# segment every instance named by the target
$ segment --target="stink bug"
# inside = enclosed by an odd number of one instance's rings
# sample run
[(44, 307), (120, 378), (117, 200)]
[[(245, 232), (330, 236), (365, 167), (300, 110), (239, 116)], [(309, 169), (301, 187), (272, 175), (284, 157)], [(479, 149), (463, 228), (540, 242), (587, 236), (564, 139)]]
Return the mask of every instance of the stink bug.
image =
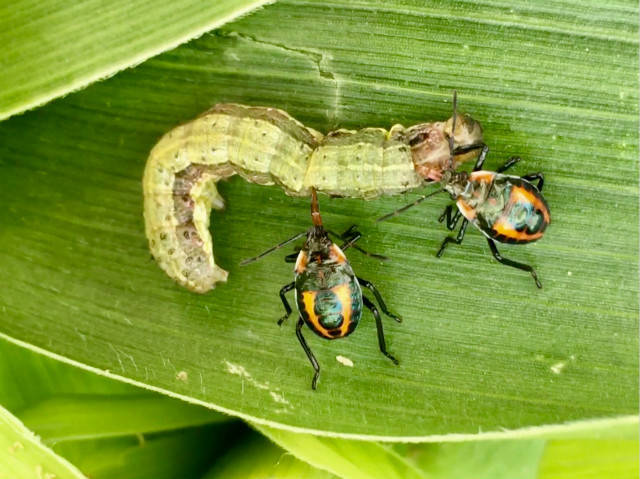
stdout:
[[(446, 219), (446, 226), (450, 231), (455, 229), (461, 216), (465, 216), (456, 237), (449, 236), (445, 238), (436, 256), (441, 257), (448, 243), (461, 244), (469, 222), (473, 223), (486, 237), (494, 258), (503, 264), (530, 272), (538, 288), (542, 287), (535, 271), (531, 266), (502, 257), (496, 246), (495, 241), (506, 243), (528, 243), (540, 239), (550, 222), (550, 209), (541, 193), (544, 181), (543, 173), (539, 172), (520, 177), (501, 174), (519, 161), (520, 157), (512, 157), (495, 172), (481, 170), (488, 152), (488, 147), (484, 145), (471, 173), (454, 171), (452, 159), (448, 168), (443, 170), (440, 182), (442, 189), (421, 197), (414, 202), (378, 219), (382, 221), (396, 215), (438, 193), (447, 192), (456, 203), (458, 210), (453, 214), (453, 205), (447, 206), (439, 219), (440, 223)], [(453, 108), (453, 131), (455, 130), (456, 108), (456, 96), (454, 91)], [(452, 136), (449, 139), (450, 159), (455, 153)]]
[[(372, 312), (376, 322), (379, 350), (397, 366), (398, 360), (387, 351), (380, 312), (374, 303), (362, 294), (362, 287), (369, 289), (376, 299), (383, 313), (398, 322), (402, 321), (399, 316), (390, 312), (376, 287), (370, 282), (355, 275), (343, 251), (352, 247), (370, 256), (385, 259), (385, 257), (368, 253), (354, 244), (361, 236), (354, 225), (340, 235), (324, 229), (319, 211), (316, 191), (312, 188), (311, 214), (313, 225), (308, 231), (300, 233), (257, 256), (243, 261), (242, 265), (252, 262), (282, 247), (306, 234), (306, 240), (300, 252), (285, 256), (285, 261), (291, 263), (295, 262), (295, 280), (281, 288), (279, 294), (286, 312), (278, 321), (279, 326), (290, 316), (292, 310), (285, 296), (288, 291), (295, 290), (298, 319), (296, 327), (296, 335), (315, 372), (310, 386), (315, 390), (320, 371), (320, 366), (302, 334), (302, 329), (305, 324), (320, 337), (331, 340), (346, 337), (354, 331), (360, 321), (364, 305)], [(338, 237), (344, 242), (340, 248), (330, 239), (329, 234)]]

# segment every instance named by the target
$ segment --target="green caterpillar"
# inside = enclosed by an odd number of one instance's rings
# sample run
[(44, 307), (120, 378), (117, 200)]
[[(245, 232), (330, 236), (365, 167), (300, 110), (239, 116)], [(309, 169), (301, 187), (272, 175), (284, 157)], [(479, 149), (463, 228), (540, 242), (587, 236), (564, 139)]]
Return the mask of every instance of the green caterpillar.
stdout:
[[(437, 181), (450, 160), (449, 139), (451, 135), (452, 119), (442, 122), (423, 123), (407, 128), (396, 124), (388, 131), (381, 128), (366, 128), (356, 131), (340, 129), (325, 135), (303, 125), (282, 110), (265, 107), (251, 107), (235, 104), (218, 104), (201, 116), (166, 133), (150, 152), (143, 178), (145, 226), (151, 252), (162, 269), (178, 283), (194, 292), (204, 293), (214, 288), (217, 282), (226, 280), (229, 273), (215, 264), (209, 227), (210, 208), (221, 209), (224, 203), (216, 188), (219, 180), (238, 174), (250, 182), (268, 185), (279, 184), (289, 196), (309, 196), (311, 188), (330, 195), (370, 199), (385, 194), (396, 194), (421, 186), (427, 181)], [(482, 144), (482, 128), (470, 116), (459, 116), (456, 125), (454, 167), (476, 155), (477, 146)]]

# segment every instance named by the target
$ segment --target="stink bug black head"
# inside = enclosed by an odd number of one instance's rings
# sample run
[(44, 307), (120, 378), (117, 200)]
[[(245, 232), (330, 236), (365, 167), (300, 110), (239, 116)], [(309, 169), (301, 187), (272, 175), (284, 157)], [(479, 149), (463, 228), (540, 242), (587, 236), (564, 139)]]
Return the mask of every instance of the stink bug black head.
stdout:
[[(461, 216), (464, 218), (456, 237), (449, 236), (445, 238), (437, 254), (440, 258), (449, 243), (461, 244), (465, 234), (468, 223), (472, 222), (486, 237), (493, 256), (503, 264), (530, 272), (538, 288), (542, 287), (535, 271), (531, 266), (504, 258), (499, 253), (494, 240), (506, 243), (529, 243), (541, 238), (550, 222), (550, 210), (541, 192), (544, 180), (542, 173), (534, 173), (520, 177), (501, 174), (521, 160), (517, 157), (512, 157), (495, 172), (481, 170), (489, 149), (485, 144), (471, 173), (454, 171), (454, 140), (452, 135), (449, 139), (449, 166), (442, 171), (440, 182), (442, 189), (422, 197), (410, 204), (378, 219), (383, 221), (421, 202), (432, 195), (447, 191), (456, 203), (458, 209), (453, 214), (453, 205), (447, 206), (439, 219), (440, 223), (445, 220), (448, 230), (455, 230)], [(453, 104), (453, 124), (451, 131), (456, 131), (456, 95), (454, 91)]]
[[(372, 292), (384, 314), (399, 322), (401, 318), (389, 311), (376, 287), (371, 283), (355, 275), (343, 251), (351, 246), (370, 256), (380, 259), (387, 259), (381, 256), (370, 254), (353, 244), (362, 236), (353, 226), (340, 235), (324, 229), (319, 212), (316, 190), (312, 189), (311, 211), (313, 226), (305, 233), (301, 233), (253, 258), (244, 261), (240, 264), (248, 264), (276, 250), (306, 234), (306, 240), (299, 252), (284, 258), (288, 262), (295, 262), (295, 277), (294, 281), (282, 287), (279, 294), (285, 309), (285, 315), (277, 322), (280, 326), (291, 314), (292, 310), (286, 298), (286, 293), (294, 289), (296, 293), (296, 303), (299, 314), (296, 330), (297, 337), (315, 371), (312, 382), (312, 389), (316, 389), (320, 368), (318, 363), (302, 334), (302, 327), (306, 324), (314, 333), (326, 339), (335, 339), (345, 337), (353, 332), (361, 319), (363, 306), (367, 307), (375, 317), (380, 351), (397, 365), (398, 361), (387, 351), (381, 317), (377, 307), (373, 302), (363, 295), (361, 287), (365, 287)], [(345, 242), (340, 247), (330, 240), (329, 235), (336, 236)]]

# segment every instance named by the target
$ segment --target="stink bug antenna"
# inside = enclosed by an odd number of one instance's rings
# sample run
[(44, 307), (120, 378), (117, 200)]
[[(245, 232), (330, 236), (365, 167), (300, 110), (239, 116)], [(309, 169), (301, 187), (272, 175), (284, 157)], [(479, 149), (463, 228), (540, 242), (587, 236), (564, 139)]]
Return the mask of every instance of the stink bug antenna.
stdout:
[(320, 215), (319, 210), (317, 195), (315, 188), (311, 188), (311, 193), (312, 197), (311, 202), (311, 211), (312, 221), (314, 226), (322, 226), (322, 220)]
[(448, 139), (450, 154), (449, 165), (449, 169), (453, 169), (454, 147), (454, 137), (456, 125), (457, 113), (457, 92), (455, 89), (453, 92), (453, 102), (452, 100), (453, 107), (452, 126), (451, 133)]
[(417, 205), (426, 199), (439, 193), (445, 192), (445, 188), (438, 190), (427, 195), (422, 196), (413, 202), (377, 219), (376, 222), (381, 222), (389, 219), (400, 214), (408, 209)]
[(260, 254), (254, 257), (246, 259), (240, 262), (240, 266), (244, 266), (258, 260), (267, 255), (281, 248), (303, 236), (308, 232), (305, 231), (300, 233), (299, 233), (288, 239), (272, 247)]

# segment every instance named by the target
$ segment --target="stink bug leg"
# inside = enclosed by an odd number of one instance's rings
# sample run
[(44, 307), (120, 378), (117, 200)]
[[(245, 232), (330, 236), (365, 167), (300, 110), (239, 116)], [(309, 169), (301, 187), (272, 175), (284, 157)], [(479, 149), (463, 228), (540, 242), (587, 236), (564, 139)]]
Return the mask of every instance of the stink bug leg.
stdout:
[(489, 149), (488, 145), (483, 145), (482, 150), (474, 166), (473, 171), (477, 171), (481, 170), (489, 150)]
[(544, 177), (543, 173), (539, 172), (531, 174), (529, 174), (522, 177), (522, 178), (530, 182), (537, 181), (538, 181), (537, 187), (538, 191), (540, 191), (541, 193), (544, 183)]
[[(462, 243), (465, 235), (467, 226), (469, 221), (465, 218), (462, 223), (459, 231), (456, 237), (448, 236), (445, 238), (439, 250), (436, 255), (439, 259), (443, 254), (446, 247), (449, 243), (454, 243), (458, 245)], [(452, 229), (455, 228), (455, 224), (454, 224)]]
[(503, 165), (496, 170), (497, 173), (501, 173), (507, 170), (513, 166), (520, 161), (522, 161), (520, 157), (515, 156), (508, 159)]
[(370, 290), (374, 295), (379, 304), (380, 307), (384, 314), (393, 319), (397, 322), (402, 322), (402, 318), (400, 316), (389, 311), (381, 295), (377, 289), (374, 284), (360, 277), (356, 277), (360, 285)]
[(387, 351), (382, 322), (379, 312), (374, 304), (367, 298), (363, 296), (363, 303), (372, 313), (375, 318), (378, 338), (379, 346), (380, 351), (387, 357), (395, 364), (398, 365), (399, 361), (392, 355)]
[(455, 229), (460, 218), (462, 214), (457, 208), (455, 212), (452, 216), (453, 205), (448, 205), (445, 209), (442, 214), (438, 219), (439, 222), (443, 222), (446, 218), (446, 227), (451, 231)]
[(291, 282), (281, 288), (279, 294), (282, 302), (284, 306), (286, 313), (278, 321), (278, 325), (281, 326), (284, 321), (290, 316), (292, 310), (286, 298), (285, 294), (295, 288), (295, 282)]
[(541, 289), (542, 286), (537, 276), (535, 269), (529, 265), (521, 263), (502, 257), (499, 252), (493, 240), (487, 237), (488, 244), (495, 259), (501, 263), (505, 265), (513, 267), (525, 271), (530, 272), (535, 282), (537, 287)]
[(317, 382), (320, 372), (320, 367), (318, 362), (308, 345), (302, 333), (302, 328), (305, 324), (303, 318), (299, 317), (296, 327), (296, 335), (311, 364), (314, 369), (314, 374), (311, 386), (313, 390), (317, 390)]
[(354, 224), (349, 227), (346, 231), (341, 234), (338, 234), (328, 229), (327, 232), (335, 237), (342, 239), (344, 242), (341, 248), (343, 251), (351, 247), (359, 251), (366, 256), (374, 258), (383, 261), (387, 261), (390, 259), (383, 255), (368, 252), (355, 244), (363, 235), (357, 230), (357, 226)]
[(297, 259), (299, 252), (295, 252), (286, 256), (285, 257), (284, 261), (287, 263), (295, 263)]

